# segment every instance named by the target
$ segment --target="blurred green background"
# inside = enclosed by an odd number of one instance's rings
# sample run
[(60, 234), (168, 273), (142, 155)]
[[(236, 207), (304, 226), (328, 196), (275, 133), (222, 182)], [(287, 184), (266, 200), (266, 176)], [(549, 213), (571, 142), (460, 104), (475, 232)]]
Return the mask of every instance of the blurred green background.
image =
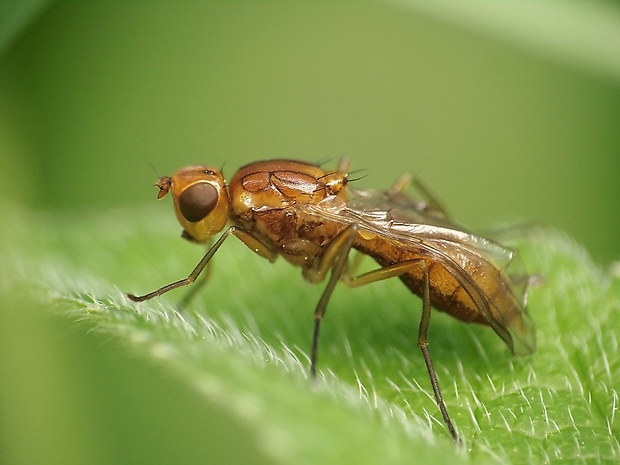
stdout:
[(262, 158), (289, 157), (320, 161), (348, 155), (366, 175), (359, 186), (387, 187), (403, 171), (415, 172), (434, 190), (460, 222), (470, 227), (487, 227), (505, 220), (537, 221), (567, 231), (587, 245), (596, 258), (606, 262), (618, 258), (620, 215), (616, 214), (620, 152), (620, 78), (543, 56), (535, 47), (522, 49), (498, 36), (475, 34), (425, 13), (379, 3), (321, 2), (57, 2), (48, 7), (3, 53), (0, 95), (4, 195), (40, 208), (88, 210), (153, 202), (155, 173), (165, 174), (193, 162), (223, 165), (229, 176), (239, 165)]
[[(432, 7), (415, 2), (68, 2), (6, 2), (0, 11), (0, 158), (4, 203), (52, 211), (88, 212), (154, 203), (156, 176), (196, 162), (223, 166), (229, 177), (239, 165), (261, 158), (290, 157), (313, 161), (336, 160), (344, 154), (366, 175), (356, 186), (388, 187), (404, 170), (415, 173), (425, 181), (460, 222), (475, 230), (507, 222), (535, 222), (566, 231), (582, 242), (600, 263), (607, 265), (620, 256), (618, 201), (620, 165), (620, 11), (613, 4), (507, 3), (501, 8), (473, 2), (469, 8), (441, 2)], [(49, 450), (67, 450), (78, 430), (82, 439), (75, 461), (149, 463), (162, 456), (155, 441), (121, 440), (132, 431), (147, 429), (149, 439), (165, 435), (192, 459), (202, 445), (196, 434), (222, 434), (222, 451), (199, 451), (222, 462), (229, 450), (252, 462), (261, 460), (255, 451), (235, 451), (233, 435), (251, 435), (215, 407), (204, 414), (202, 424), (184, 425), (183, 420), (192, 407), (192, 393), (137, 361), (125, 359), (116, 348), (78, 332), (66, 321), (39, 322), (40, 314), (19, 316), (3, 309), (20, 309), (19, 297), (3, 296), (0, 339), (5, 340), (0, 368), (0, 453), (18, 461), (30, 453), (23, 434), (51, 435)], [(57, 405), (63, 413), (32, 407), (46, 415), (29, 418), (28, 405)], [(109, 391), (140, 390), (127, 404)], [(41, 350), (54, 360), (48, 377), (38, 368), (51, 366), (40, 359)], [(135, 420), (110, 433), (126, 411)], [(162, 221), (175, 222), (169, 206), (162, 210)], [(152, 404), (162, 405), (163, 412), (149, 412)], [(172, 423), (170, 430), (159, 424), (163, 418)], [(117, 455), (106, 455), (107, 442)], [(38, 337), (31, 325), (42, 325)], [(43, 380), (28, 378), (35, 371)]]

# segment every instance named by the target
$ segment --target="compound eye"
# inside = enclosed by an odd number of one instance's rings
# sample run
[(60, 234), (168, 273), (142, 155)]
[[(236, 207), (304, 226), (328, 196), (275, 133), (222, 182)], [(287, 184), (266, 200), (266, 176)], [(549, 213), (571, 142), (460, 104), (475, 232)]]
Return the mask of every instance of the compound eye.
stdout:
[(216, 206), (218, 199), (218, 191), (214, 186), (208, 183), (202, 182), (193, 185), (184, 190), (179, 199), (179, 208), (182, 215), (188, 222), (198, 222), (209, 214)]

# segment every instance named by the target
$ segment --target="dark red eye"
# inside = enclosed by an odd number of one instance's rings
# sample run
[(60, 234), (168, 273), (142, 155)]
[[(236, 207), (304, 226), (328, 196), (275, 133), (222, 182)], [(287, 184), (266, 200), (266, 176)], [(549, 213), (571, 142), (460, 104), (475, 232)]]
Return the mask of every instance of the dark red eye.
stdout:
[(179, 199), (179, 208), (182, 215), (187, 221), (194, 222), (199, 221), (209, 214), (216, 206), (218, 199), (218, 193), (216, 188), (212, 185), (208, 183), (202, 182), (193, 185), (184, 190)]

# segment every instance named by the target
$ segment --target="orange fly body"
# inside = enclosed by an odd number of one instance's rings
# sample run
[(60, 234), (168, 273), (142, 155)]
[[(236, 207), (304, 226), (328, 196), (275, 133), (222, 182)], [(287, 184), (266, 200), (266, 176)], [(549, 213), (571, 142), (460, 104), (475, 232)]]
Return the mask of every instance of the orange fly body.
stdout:
[[(423, 198), (414, 198), (404, 192), (411, 179), (403, 176), (390, 190), (355, 190), (348, 187), (348, 160), (343, 160), (337, 170), (329, 171), (319, 166), (301, 161), (276, 159), (251, 163), (239, 169), (227, 184), (219, 169), (206, 166), (189, 166), (159, 180), (159, 199), (171, 192), (177, 218), (183, 228), (183, 238), (203, 244), (224, 230), (188, 277), (141, 296), (127, 295), (132, 301), (141, 302), (194, 282), (226, 239), (233, 235), (254, 252), (272, 262), (279, 256), (302, 269), (304, 278), (316, 284), (329, 278), (315, 310), (310, 369), (312, 376), (316, 376), (320, 324), (324, 316), (331, 295), (338, 281), (356, 287), (396, 276), (414, 293), (422, 297), (422, 313), (417, 340), (426, 364), (436, 401), (452, 437), (459, 440), (443, 400), (428, 348), (427, 332), (432, 307), (465, 322), (473, 322), (490, 326), (516, 354), (532, 353), (535, 348), (535, 329), (526, 311), (524, 299), (517, 297), (511, 278), (504, 272), (514, 253), (489, 239), (466, 232), (451, 221), (439, 204), (419, 185)], [(355, 277), (348, 261), (351, 248), (371, 256), (381, 267)]]

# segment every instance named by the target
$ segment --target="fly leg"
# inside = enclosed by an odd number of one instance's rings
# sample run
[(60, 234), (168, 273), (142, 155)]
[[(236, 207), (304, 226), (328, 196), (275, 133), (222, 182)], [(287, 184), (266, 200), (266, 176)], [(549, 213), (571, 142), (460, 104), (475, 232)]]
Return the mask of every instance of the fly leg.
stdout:
[(314, 327), (312, 340), (310, 372), (312, 378), (316, 378), (316, 369), (318, 354), (318, 349), (320, 325), (325, 313), (328, 302), (333, 292), (338, 281), (343, 275), (347, 265), (348, 256), (354, 240), (357, 235), (357, 225), (350, 225), (338, 234), (330, 243), (316, 268), (307, 271), (306, 278), (313, 282), (320, 282), (325, 276), (327, 272), (331, 269), (331, 275), (318, 303), (314, 315)]
[(182, 310), (188, 307), (189, 304), (193, 299), (201, 290), (207, 282), (210, 276), (210, 271), (211, 269), (210, 264), (207, 264), (203, 270), (201, 279), (196, 281), (183, 296), (177, 305), (177, 310)]
[[(250, 233), (244, 230), (235, 227), (237, 230), (231, 233), (244, 243), (247, 247), (260, 256), (267, 259), (272, 262), (277, 258), (277, 253), (273, 251)], [(202, 274), (202, 278), (194, 284), (178, 303), (177, 308), (181, 310), (187, 307), (190, 302), (200, 291), (208, 281), (210, 274), (210, 263), (204, 267)]]
[(425, 210), (438, 213), (445, 218), (450, 218), (446, 210), (441, 203), (420, 180), (409, 173), (405, 173), (397, 180), (389, 191), (390, 196), (395, 196), (404, 192), (409, 185), (413, 185), (422, 197), (426, 204)]
[(145, 295), (139, 296), (132, 294), (127, 294), (128, 298), (133, 301), (138, 302), (146, 301), (175, 289), (191, 284), (197, 279), (219, 248), (230, 235), (233, 235), (243, 242), (246, 246), (259, 255), (272, 261), (277, 257), (276, 253), (249, 232), (236, 226), (232, 226), (225, 231), (215, 243), (207, 252), (194, 269), (186, 278), (173, 282)]
[(460, 440), (452, 423), (445, 405), (438, 382), (437, 377), (428, 348), (428, 343), (427, 332), (430, 321), (431, 310), (430, 297), (430, 282), (428, 268), (424, 262), (423, 295), (423, 309), (419, 329), (418, 340), (418, 344), (422, 352), (427, 368), (437, 404), (442, 414), (443, 418), (454, 441), (460, 444)]
[(428, 348), (428, 339), (427, 334), (430, 321), (431, 312), (430, 293), (430, 280), (428, 268), (426, 261), (421, 258), (417, 258), (396, 263), (379, 269), (373, 270), (355, 277), (350, 277), (345, 275), (344, 279), (346, 284), (351, 287), (357, 287), (374, 282), (399, 276), (417, 269), (422, 269), (423, 273), (423, 285), (422, 289), (423, 293), (422, 298), (423, 302), (422, 315), (419, 326), (418, 343), (423, 355), (437, 404), (447, 427), (455, 442), (461, 443), (449, 415), (441, 393), (437, 377)]

